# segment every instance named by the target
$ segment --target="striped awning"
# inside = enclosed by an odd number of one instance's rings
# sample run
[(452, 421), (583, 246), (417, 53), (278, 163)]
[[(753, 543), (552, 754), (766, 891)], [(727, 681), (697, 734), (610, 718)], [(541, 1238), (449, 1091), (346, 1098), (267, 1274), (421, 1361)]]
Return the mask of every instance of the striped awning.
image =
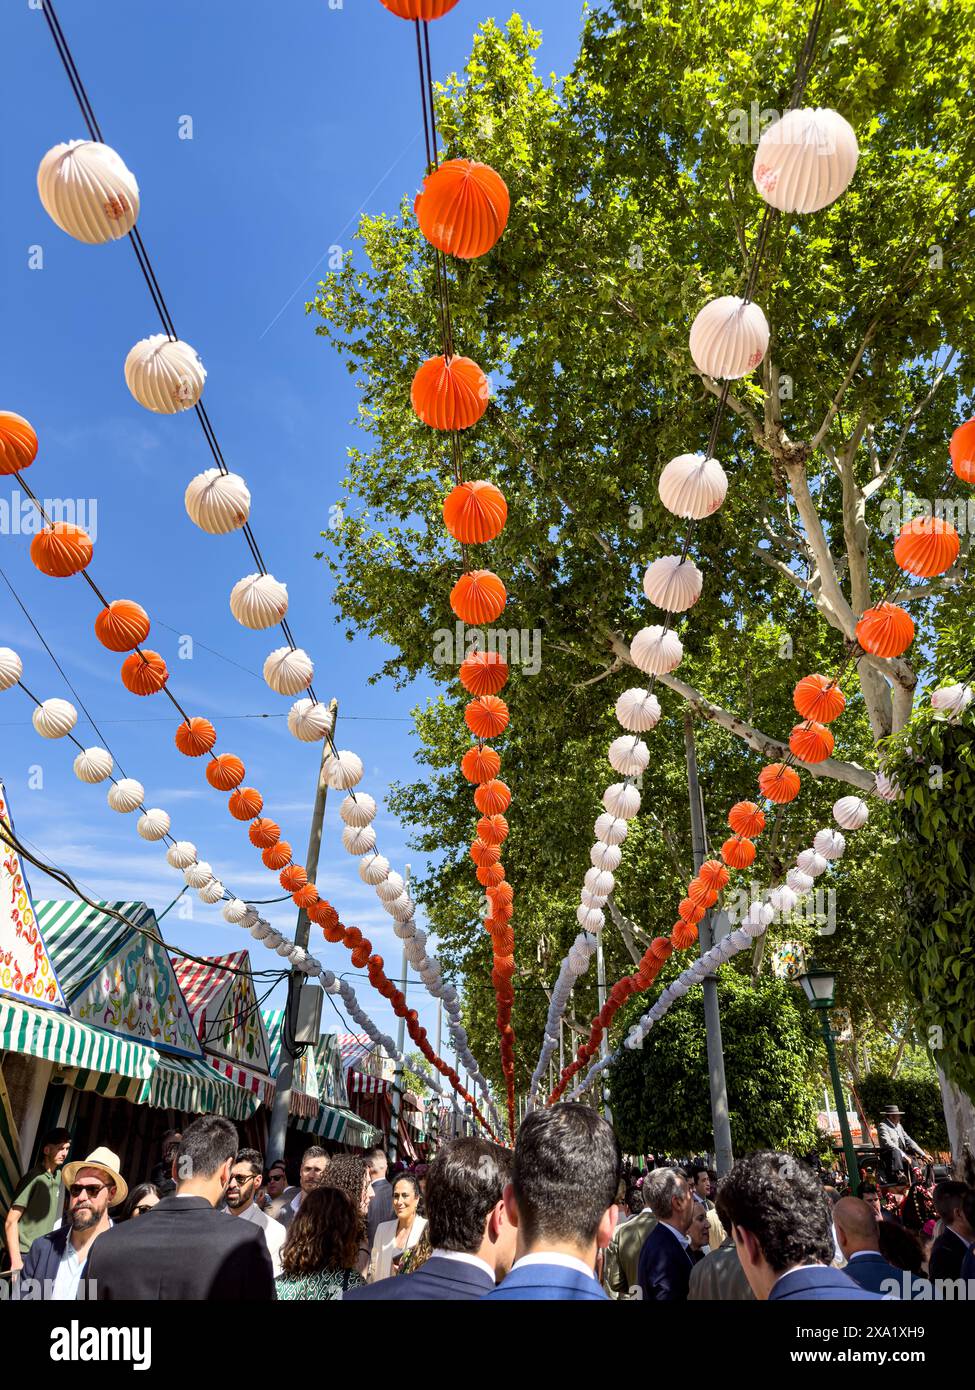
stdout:
[[(289, 1114), (318, 1123), (321, 1100), (319, 1089), (315, 1053), (311, 1047), (307, 1047), (294, 1064), (289, 1110)], [(284, 1015), (284, 1008), (274, 1009), (262, 1009), (261, 1013), (268, 1039), (271, 1073), (276, 1078), (280, 1059), (281, 1043)], [(321, 1133), (316, 1128), (305, 1132)]]
[(12, 1109), (2, 1072), (0, 1070), (0, 1211), (5, 1212), (9, 1210), (16, 1187), (24, 1171), (21, 1162), (18, 1131), (14, 1122)]
[(310, 1133), (322, 1138), (354, 1147), (367, 1148), (382, 1141), (382, 1132), (351, 1112), (340, 1107), (320, 1105), (317, 1113), (314, 1117), (304, 1116), (297, 1119), (294, 1126), (300, 1132)]
[(356, 1034), (340, 1032), (335, 1035), (337, 1040), (343, 1067), (346, 1071), (364, 1055), (371, 1052), (374, 1044), (367, 1034)]
[(235, 1121), (246, 1121), (258, 1108), (261, 1099), (252, 1092), (220, 1077), (207, 1060), (162, 1055), (148, 1087), (145, 1103), (155, 1107), (197, 1114), (218, 1114)]
[(177, 978), (208, 1063), (219, 1076), (252, 1093), (256, 1099), (254, 1107), (262, 1102), (270, 1106), (273, 1102), (275, 1069), (269, 1065), (270, 1049), (261, 1011), (258, 1007), (247, 950), (196, 960), (183, 957), (172, 958)]
[(350, 1093), (366, 1095), (388, 1095), (392, 1088), (392, 1083), (387, 1080), (362, 1073), (352, 1069), (348, 1074), (349, 1089)]
[[(100, 911), (77, 899), (64, 900), (36, 900), (35, 915), (45, 941), (54, 957), (65, 997), (70, 1001), (94, 974), (110, 961), (132, 933), (133, 929), (106, 912)], [(156, 930), (154, 911), (143, 902), (131, 901), (114, 901), (101, 904), (127, 917), (138, 926)]]
[(87, 1025), (69, 1016), (30, 1006), (8, 998), (0, 998), (0, 1051), (11, 1051), (91, 1072), (115, 1074), (148, 1082), (160, 1055), (155, 1049)]

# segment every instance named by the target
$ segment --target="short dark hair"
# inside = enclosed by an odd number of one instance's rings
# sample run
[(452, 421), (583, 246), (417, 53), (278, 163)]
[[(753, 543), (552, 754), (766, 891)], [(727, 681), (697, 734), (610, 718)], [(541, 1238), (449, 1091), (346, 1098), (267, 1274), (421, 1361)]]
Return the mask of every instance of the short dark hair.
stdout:
[(905, 1270), (917, 1275), (922, 1274), (924, 1255), (920, 1242), (915, 1234), (897, 1222), (885, 1220), (877, 1223), (877, 1234), (879, 1250), (882, 1256), (892, 1265), (901, 1270)]
[(252, 1148), (241, 1148), (237, 1153), (234, 1159), (234, 1163), (245, 1163), (249, 1165), (253, 1174), (263, 1174), (264, 1169), (263, 1156), (260, 1152)]
[(300, 1157), (303, 1164), (305, 1160), (311, 1158), (318, 1158), (322, 1157), (329, 1158), (329, 1154), (323, 1147), (316, 1145), (312, 1145), (307, 1148)]
[(862, 1183), (860, 1186), (858, 1195), (862, 1198), (866, 1195), (878, 1195), (879, 1191), (878, 1187), (875, 1183), (871, 1183)]
[(501, 1198), (511, 1170), (511, 1152), (485, 1139), (469, 1137), (453, 1139), (438, 1155), (428, 1169), (426, 1199), (430, 1241), (433, 1248), (469, 1254), (476, 1254), (481, 1244), (488, 1215)]
[(282, 1169), (287, 1177), (287, 1166), (284, 1158), (278, 1158), (271, 1161), (268, 1165), (266, 1171), (268, 1175), (274, 1170), (278, 1168)]
[(936, 1211), (941, 1219), (947, 1223), (956, 1220), (964, 1198), (969, 1189), (965, 1183), (951, 1179), (938, 1182), (933, 1189), (933, 1199)]
[(234, 1158), (239, 1149), (239, 1139), (236, 1128), (229, 1120), (221, 1116), (207, 1115), (194, 1120), (182, 1134), (176, 1157), (178, 1181), (194, 1178), (214, 1176), (223, 1163)]
[(359, 1240), (359, 1214), (346, 1193), (335, 1187), (322, 1186), (306, 1194), (291, 1223), (280, 1257), (284, 1271), (290, 1274), (315, 1274), (325, 1270), (335, 1271), (352, 1269), (356, 1262)]
[(812, 1263), (830, 1264), (835, 1255), (832, 1227), (832, 1207), (817, 1176), (811, 1169), (786, 1153), (760, 1152), (738, 1160), (718, 1189), (717, 1207), (719, 1217), (727, 1232), (736, 1226), (749, 1232), (755, 1237), (770, 1268), (777, 1274), (791, 1266)]
[(412, 1171), (405, 1170), (396, 1174), (393, 1179), (391, 1185), (393, 1189), (401, 1182), (406, 1182), (411, 1184), (415, 1194), (418, 1198), (422, 1195), (417, 1177)]
[(975, 1229), (975, 1188), (968, 1187), (962, 1200), (962, 1211), (969, 1226)]
[(67, 1129), (62, 1127), (59, 1127), (49, 1130), (43, 1137), (38, 1151), (42, 1153), (46, 1147), (57, 1145), (59, 1147), (65, 1143), (71, 1142), (72, 1138), (71, 1132)]
[(621, 1149), (612, 1128), (595, 1110), (581, 1105), (564, 1103), (531, 1112), (522, 1123), (517, 1136), (511, 1173), (519, 1224), (528, 1243), (543, 1237), (571, 1240), (587, 1246), (594, 1238), (604, 1213), (614, 1204), (622, 1166)]

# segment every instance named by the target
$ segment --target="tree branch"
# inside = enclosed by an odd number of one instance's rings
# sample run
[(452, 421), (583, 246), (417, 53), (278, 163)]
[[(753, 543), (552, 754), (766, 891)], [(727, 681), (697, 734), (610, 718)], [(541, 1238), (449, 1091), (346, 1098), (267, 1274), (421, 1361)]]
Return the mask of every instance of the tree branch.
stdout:
[(638, 934), (649, 944), (649, 935), (641, 930), (631, 920), (624, 916), (615, 903), (613, 895), (611, 893), (607, 900), (607, 905), (614, 924), (620, 932), (627, 950), (634, 964), (639, 966), (643, 952), (635, 945), (634, 936)]

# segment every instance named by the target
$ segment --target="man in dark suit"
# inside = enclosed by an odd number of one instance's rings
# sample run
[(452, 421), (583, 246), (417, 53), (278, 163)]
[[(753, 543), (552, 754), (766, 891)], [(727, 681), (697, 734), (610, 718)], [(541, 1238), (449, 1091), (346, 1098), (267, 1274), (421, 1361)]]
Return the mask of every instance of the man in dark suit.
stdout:
[(421, 1300), (467, 1301), (484, 1297), (509, 1270), (514, 1258), (516, 1233), (507, 1216), (502, 1195), (510, 1174), (511, 1152), (480, 1138), (457, 1138), (443, 1148), (427, 1172), (426, 1204), (429, 1223), (427, 1233), (433, 1252), (417, 1272), (391, 1277), (344, 1294), (345, 1301)]
[(875, 1293), (900, 1297), (903, 1286), (903, 1271), (890, 1264), (880, 1252), (879, 1224), (869, 1205), (858, 1197), (848, 1196), (839, 1199), (833, 1209), (833, 1222), (839, 1248), (847, 1262), (844, 1272), (862, 1288)]
[(150, 1213), (120, 1225), (100, 1236), (87, 1262), (84, 1278), (96, 1281), (98, 1300), (183, 1300), (270, 1300), (274, 1298), (272, 1263), (261, 1229), (214, 1209), (225, 1194), (239, 1142), (235, 1126), (223, 1117), (205, 1116), (193, 1122), (183, 1134), (173, 1167), (176, 1195), (162, 1199)]
[(816, 1300), (881, 1301), (881, 1296), (863, 1289), (844, 1273), (830, 1266), (835, 1254), (832, 1221), (832, 1209), (816, 1173), (791, 1155), (764, 1151), (739, 1160), (718, 1189), (717, 1210), (725, 1229), (731, 1233), (743, 1268), (756, 1299), (763, 1301), (811, 1301)]
[(517, 1136), (510, 1182), (505, 1186), (504, 1201), (508, 1219), (517, 1230), (515, 1267), (486, 1299), (512, 1301), (609, 1301), (594, 1273), (597, 1251), (608, 1246), (619, 1214), (616, 1199), (622, 1171), (622, 1155), (613, 1129), (596, 1111), (578, 1104), (558, 1104), (531, 1112), (522, 1123)]
[(686, 1301), (693, 1262), (689, 1252), (688, 1232), (692, 1219), (694, 1199), (685, 1175), (672, 1167), (656, 1168), (644, 1181), (644, 1198), (656, 1216), (657, 1222), (641, 1250), (637, 1280), (645, 1301)]
[(372, 1184), (372, 1194), (369, 1204), (367, 1216), (367, 1228), (370, 1250), (379, 1225), (393, 1219), (394, 1215), (392, 1204), (392, 1186), (386, 1178), (388, 1166), (387, 1156), (382, 1149), (376, 1148), (367, 1155), (367, 1165)]
[(969, 1190), (965, 1183), (949, 1180), (937, 1183), (932, 1194), (935, 1208), (944, 1224), (944, 1232), (934, 1241), (929, 1260), (929, 1272), (932, 1280), (941, 1279), (955, 1280), (961, 1277), (962, 1264), (975, 1239), (975, 1231), (966, 1219), (964, 1207), (964, 1200)]
[[(77, 1160), (64, 1167), (62, 1176), (67, 1195), (65, 1214), (60, 1227), (34, 1241), (25, 1259), (20, 1279), (20, 1297), (37, 1296), (58, 1301), (73, 1301), (78, 1298), (81, 1275), (95, 1240), (111, 1228), (109, 1208), (119, 1205), (127, 1197), (127, 1186), (119, 1171), (119, 1158), (107, 1148), (97, 1148), (86, 1160)], [(30, 1281), (36, 1281), (34, 1289), (29, 1290)]]

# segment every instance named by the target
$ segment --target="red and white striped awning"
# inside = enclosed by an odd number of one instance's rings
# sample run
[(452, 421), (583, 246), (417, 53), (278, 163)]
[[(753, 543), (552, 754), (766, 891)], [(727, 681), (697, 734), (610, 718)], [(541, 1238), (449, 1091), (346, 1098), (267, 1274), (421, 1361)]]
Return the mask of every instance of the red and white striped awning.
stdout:
[(256, 1095), (267, 1105), (272, 1104), (275, 1087), (270, 1065), (269, 1042), (254, 989), (248, 951), (241, 951), (197, 961), (177, 956), (173, 962), (179, 984), (207, 1061), (217, 1073)]
[(348, 1074), (348, 1088), (351, 1093), (367, 1095), (385, 1095), (391, 1092), (391, 1082), (351, 1069)]
[(373, 1048), (373, 1043), (367, 1034), (358, 1034), (339, 1032), (336, 1037), (343, 1069), (347, 1070), (365, 1055), (371, 1052)]

